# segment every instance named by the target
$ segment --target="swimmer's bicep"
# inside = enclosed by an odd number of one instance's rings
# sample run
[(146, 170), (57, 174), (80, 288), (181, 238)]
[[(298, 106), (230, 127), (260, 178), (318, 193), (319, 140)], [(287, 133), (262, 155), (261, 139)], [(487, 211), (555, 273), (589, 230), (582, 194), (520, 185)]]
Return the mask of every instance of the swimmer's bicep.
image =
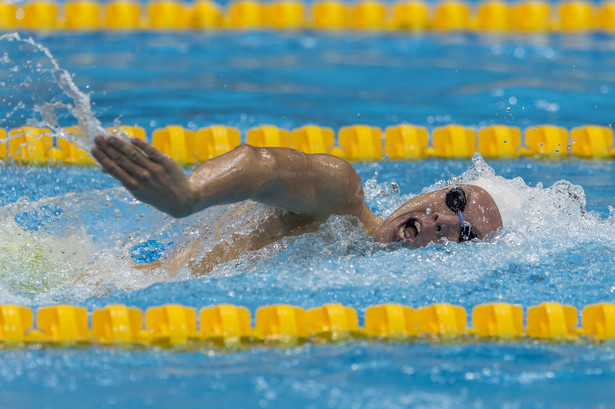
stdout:
[(296, 151), (279, 161), (276, 175), (271, 184), (258, 195), (255, 199), (267, 204), (277, 206), (296, 213), (310, 215), (320, 218), (326, 218), (332, 214), (346, 214), (358, 216), (363, 206), (364, 196), (361, 180), (351, 164), (337, 157), (327, 154), (307, 154)]

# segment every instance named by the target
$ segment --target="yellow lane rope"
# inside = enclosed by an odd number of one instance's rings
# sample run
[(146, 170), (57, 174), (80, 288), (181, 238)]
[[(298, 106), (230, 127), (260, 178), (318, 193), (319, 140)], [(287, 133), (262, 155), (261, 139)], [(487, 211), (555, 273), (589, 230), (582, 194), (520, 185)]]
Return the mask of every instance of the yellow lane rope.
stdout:
[[(427, 128), (408, 124), (402, 124), (383, 129), (367, 125), (354, 125), (341, 128), (336, 132), (331, 128), (311, 125), (289, 130), (270, 125), (263, 125), (247, 130), (244, 141), (254, 146), (274, 146), (295, 148), (307, 153), (330, 153), (350, 161), (376, 161), (385, 158), (392, 160), (417, 160), (431, 158), (468, 159), (476, 152), (489, 159), (510, 159), (524, 157), (551, 159), (581, 158), (602, 159), (615, 158), (614, 135), (612, 127), (585, 125), (570, 130), (554, 125), (540, 125), (524, 129), (503, 125), (492, 125), (478, 130), (458, 125), (450, 125), (434, 128), (429, 136)], [(62, 129), (62, 136), (54, 135), (50, 129), (24, 126), (7, 131), (0, 128), (0, 159), (14, 160), (19, 163), (43, 165), (53, 163), (59, 164), (90, 165), (96, 164), (89, 153), (73, 141), (80, 140), (80, 128), (74, 127)], [(154, 146), (182, 165), (189, 165), (206, 160), (232, 150), (242, 142), (242, 135), (237, 128), (218, 125), (192, 130), (176, 124), (154, 130), (150, 139)], [(145, 130), (137, 126), (122, 126), (108, 131), (126, 137), (147, 138)]]
[(262, 306), (256, 310), (253, 327), (250, 312), (246, 307), (224, 304), (202, 308), (198, 313), (195, 308), (174, 304), (151, 307), (144, 311), (123, 305), (110, 305), (95, 310), (90, 314), (83, 306), (57, 305), (39, 308), (36, 312), (36, 326), (31, 308), (14, 305), (0, 305), (0, 342), (18, 347), (29, 343), (44, 344), (140, 345), (181, 346), (208, 344), (215, 346), (294, 345), (306, 342), (320, 343), (356, 339), (367, 340), (426, 341), (499, 341), (503, 340), (519, 342), (536, 339), (566, 342), (598, 342), (615, 338), (615, 303), (602, 303), (583, 307), (580, 327), (578, 321), (578, 313), (575, 307), (552, 302), (527, 307), (525, 328), (523, 324), (524, 313), (521, 306), (504, 303), (491, 303), (474, 307), (471, 314), (472, 327), (468, 326), (466, 311), (463, 307), (444, 303), (415, 308), (398, 304), (370, 305), (365, 312), (363, 326), (359, 326), (356, 309), (335, 303), (309, 309), (283, 304)]
[(142, 3), (128, 0), (117, 0), (106, 3), (86, 0), (59, 2), (38, 0), (17, 4), (5, 0), (0, 2), (0, 31), (24, 30), (44, 31), (61, 30), (87, 31), (92, 30), (263, 30), (297, 30), (310, 29), (332, 31), (394, 31), (417, 32), (430, 30), (443, 32), (452, 31), (474, 31), (492, 33), (524, 32), (531, 33), (556, 31), (570, 33), (593, 31), (615, 32), (615, 2), (608, 0), (598, 5), (588, 1), (566, 1), (555, 4), (544, 1), (521, 1), (513, 3), (496, 0), (489, 0), (476, 4), (455, 0), (445, 0), (434, 4), (418, 0), (403, 0), (392, 3), (372, 0), (365, 0), (352, 3), (335, 0), (319, 0), (308, 4), (294, 0), (281, 0), (266, 2), (251, 0), (231, 1), (226, 8), (210, 0), (197, 0), (191, 3), (168, 0), (151, 1)]

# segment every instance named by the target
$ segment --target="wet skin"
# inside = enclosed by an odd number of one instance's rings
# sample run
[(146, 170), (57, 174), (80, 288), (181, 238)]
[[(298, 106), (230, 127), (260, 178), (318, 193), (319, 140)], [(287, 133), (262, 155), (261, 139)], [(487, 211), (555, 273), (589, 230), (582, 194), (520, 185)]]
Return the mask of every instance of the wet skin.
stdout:
[[(350, 215), (360, 218), (366, 233), (372, 235), (377, 242), (399, 242), (410, 248), (422, 247), (432, 242), (459, 241), (460, 218), (445, 203), (446, 189), (419, 195), (403, 205), (384, 221), (373, 213), (366, 204), (361, 180), (352, 165), (342, 159), (326, 154), (306, 154), (289, 148), (258, 148), (247, 145), (241, 145), (229, 152), (202, 163), (187, 177), (175, 162), (145, 141), (134, 139), (129, 142), (116, 137), (97, 136), (92, 153), (104, 172), (116, 178), (137, 198), (174, 217), (184, 217), (212, 206), (234, 203), (239, 207), (243, 201), (262, 203), (279, 209), (274, 215), (225, 247), (215, 248), (205, 264), (212, 265), (234, 259), (243, 251), (259, 249), (282, 238), (314, 231), (332, 215)], [(480, 240), (502, 226), (500, 214), (491, 196), (479, 186), (462, 185), (467, 201), (463, 216), (472, 226)], [(194, 247), (183, 256), (176, 256), (182, 266), (199, 249)], [(192, 269), (199, 273), (208, 271), (211, 267), (199, 266)]]
[[(401, 242), (403, 246), (410, 248), (416, 248), (425, 246), (431, 242), (442, 243), (446, 241), (459, 242), (460, 217), (446, 206), (445, 196), (449, 188), (419, 195), (404, 204), (379, 225), (372, 234), (376, 242)], [(489, 194), (483, 189), (477, 186), (469, 185), (460, 185), (466, 195), (467, 204), (463, 213), (464, 220), (471, 224), (479, 239), (482, 239), (490, 233), (502, 227), (502, 220), (497, 206)]]

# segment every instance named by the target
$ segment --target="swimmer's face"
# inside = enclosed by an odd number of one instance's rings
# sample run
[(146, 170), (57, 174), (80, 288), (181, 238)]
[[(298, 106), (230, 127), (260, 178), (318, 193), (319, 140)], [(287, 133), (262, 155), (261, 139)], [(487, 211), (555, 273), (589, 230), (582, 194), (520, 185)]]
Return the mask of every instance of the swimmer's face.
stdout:
[[(401, 242), (405, 247), (416, 248), (425, 246), (431, 242), (442, 243), (446, 240), (459, 243), (460, 235), (460, 219), (457, 213), (452, 211), (447, 205), (445, 197), (450, 188), (422, 194), (410, 200), (400, 207), (381, 224), (373, 235), (375, 242)], [(477, 186), (469, 185), (461, 185), (457, 186), (464, 191), (466, 199), (466, 206), (462, 213), (465, 221), (470, 223), (477, 238), (482, 239), (488, 234), (502, 227), (502, 220), (496, 204), (489, 194), (483, 189)]]

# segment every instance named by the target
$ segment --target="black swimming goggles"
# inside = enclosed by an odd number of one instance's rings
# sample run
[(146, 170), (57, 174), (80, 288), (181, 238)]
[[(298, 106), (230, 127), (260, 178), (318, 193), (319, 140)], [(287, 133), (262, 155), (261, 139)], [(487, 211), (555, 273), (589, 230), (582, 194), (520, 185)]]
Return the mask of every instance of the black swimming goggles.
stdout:
[(462, 214), (466, 206), (466, 196), (464, 190), (458, 187), (454, 187), (447, 192), (445, 196), (446, 206), (460, 217), (460, 226), (459, 243), (477, 238), (477, 235), (470, 223), (465, 221)]

